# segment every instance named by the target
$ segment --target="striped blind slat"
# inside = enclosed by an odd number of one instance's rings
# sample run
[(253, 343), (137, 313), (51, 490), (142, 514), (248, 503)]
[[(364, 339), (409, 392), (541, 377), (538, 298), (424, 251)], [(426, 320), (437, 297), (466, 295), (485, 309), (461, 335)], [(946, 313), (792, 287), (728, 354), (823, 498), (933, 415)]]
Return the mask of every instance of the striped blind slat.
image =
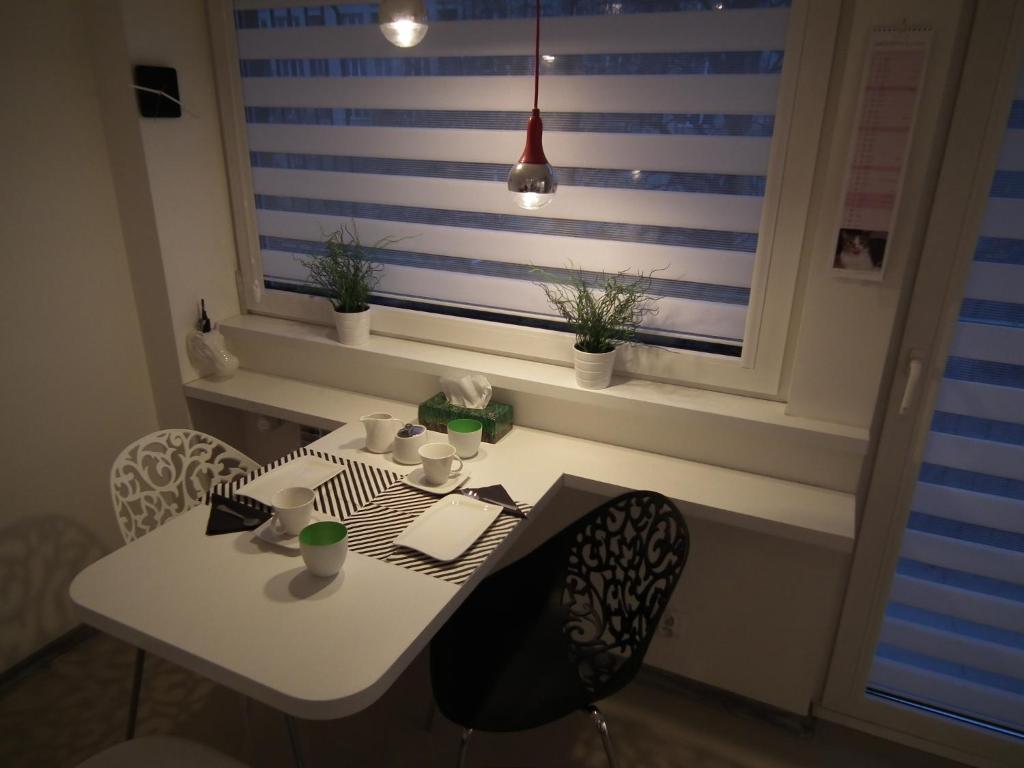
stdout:
[(1011, 112), (953, 342), (941, 385), (893, 584), (868, 685), (870, 690), (923, 704), (1003, 729), (1024, 733), (1024, 206), (1024, 73)]
[(377, 3), (306, 4), (236, 1), (235, 18), (241, 80), (265, 286), (275, 289), (314, 293), (299, 257), (320, 250), (325, 234), (352, 222), (365, 243), (396, 236), (402, 242), (374, 254), (385, 269), (375, 300), (380, 303), (544, 327), (561, 327), (536, 284), (538, 267), (556, 273), (571, 261), (589, 273), (658, 270), (653, 289), (660, 309), (645, 329), (647, 340), (737, 355), (743, 346), (789, 12), (789, 0), (731, 0), (725, 4), (695, 0), (611, 3), (583, 0), (543, 0), (541, 99), (547, 151), (561, 182), (554, 204), (534, 213), (516, 208), (504, 185), (509, 169), (521, 152), (532, 91), (532, 3), (516, 1), (428, 0), (431, 31), (416, 49), (390, 47), (376, 28)]
[(923, 654), (933, 654), (938, 647), (942, 649), (944, 658), (953, 662), (975, 667), (993, 673), (1011, 676), (1018, 670), (1024, 667), (1024, 650), (984, 639), (972, 637), (927, 624), (927, 617), (916, 615), (912, 618), (893, 618), (887, 622), (879, 641), (887, 645), (900, 647)]
[[(964, 709), (977, 713), (980, 720), (995, 722), (1003, 719), (1024, 717), (1024, 707), (1018, 694), (990, 684), (989, 676), (982, 682), (960, 679), (955, 675), (929, 671), (921, 664), (921, 659), (927, 657), (887, 645), (881, 645), (874, 666), (892, 682), (892, 688), (901, 691), (915, 691), (914, 696), (920, 703), (942, 709), (945, 702), (952, 698), (962, 700)], [(928, 690), (929, 694), (915, 693)]]

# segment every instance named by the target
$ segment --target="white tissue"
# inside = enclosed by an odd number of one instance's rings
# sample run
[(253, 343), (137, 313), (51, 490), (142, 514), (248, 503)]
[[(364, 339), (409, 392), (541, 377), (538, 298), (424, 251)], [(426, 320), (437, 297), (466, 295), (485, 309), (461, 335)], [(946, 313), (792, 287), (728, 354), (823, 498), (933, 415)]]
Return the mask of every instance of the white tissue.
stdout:
[(452, 405), (475, 409), (483, 409), (489, 404), (492, 393), (492, 386), (484, 376), (477, 374), (467, 374), (441, 377), (440, 382), (441, 388), (448, 402)]

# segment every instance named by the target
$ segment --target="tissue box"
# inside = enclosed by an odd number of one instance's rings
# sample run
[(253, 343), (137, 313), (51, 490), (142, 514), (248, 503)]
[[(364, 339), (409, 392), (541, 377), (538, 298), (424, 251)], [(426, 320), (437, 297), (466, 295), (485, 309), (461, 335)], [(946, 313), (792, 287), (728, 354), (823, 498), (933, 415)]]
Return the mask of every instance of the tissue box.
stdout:
[(511, 405), (491, 401), (484, 409), (473, 409), (451, 405), (443, 393), (439, 393), (419, 405), (418, 412), (419, 423), (437, 432), (447, 433), (447, 422), (459, 418), (472, 418), (481, 421), (483, 425), (482, 441), (494, 444), (511, 430), (513, 422), (513, 409)]

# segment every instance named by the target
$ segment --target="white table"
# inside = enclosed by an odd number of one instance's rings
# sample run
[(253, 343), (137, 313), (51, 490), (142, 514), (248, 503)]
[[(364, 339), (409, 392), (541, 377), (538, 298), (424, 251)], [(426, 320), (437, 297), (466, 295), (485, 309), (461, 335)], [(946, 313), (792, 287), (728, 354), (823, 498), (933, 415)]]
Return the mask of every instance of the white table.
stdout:
[[(331, 719), (349, 715), (370, 705), (384, 693), (526, 526), (518, 525), (468, 581), (459, 586), (350, 551), (341, 575), (328, 582), (307, 574), (298, 551), (291, 555), (255, 540), (250, 532), (205, 536), (209, 507), (201, 504), (83, 570), (70, 585), (71, 598), (88, 624), (301, 719)], [(479, 457), (467, 461), (473, 486), (502, 482), (515, 500), (535, 505), (552, 482), (545, 477), (511, 479), (494, 446), (484, 445)], [(387, 458), (364, 452), (361, 426), (356, 422), (336, 431), (310, 447), (395, 470), (401, 469)]]
[[(205, 537), (206, 508), (198, 507), (84, 570), (71, 586), (72, 597), (88, 623), (290, 714), (314, 720), (345, 716), (368, 706), (386, 690), (526, 527), (522, 525), (464, 585), (454, 585), (350, 552), (342, 584), (316, 592), (310, 577), (304, 577), (300, 558), (258, 549), (247, 533)], [(483, 445), (479, 456), (466, 462), (474, 486), (502, 483), (514, 499), (535, 506), (528, 539), (544, 534), (546, 500), (564, 486), (610, 495), (629, 487), (655, 490), (679, 501), (685, 515), (810, 543), (845, 558), (853, 545), (853, 499), (851, 495), (517, 426), (496, 445)], [(400, 418), (415, 419), (415, 406), (242, 372), (229, 382), (196, 382), (189, 391), (207, 394), (214, 402), (241, 407), (271, 393), (276, 404), (269, 415), (288, 416), (298, 405), (318, 408), (335, 420), (357, 419), (359, 413), (389, 410)], [(314, 443), (311, 448), (402, 472), (388, 457), (364, 452), (362, 426), (355, 420)]]

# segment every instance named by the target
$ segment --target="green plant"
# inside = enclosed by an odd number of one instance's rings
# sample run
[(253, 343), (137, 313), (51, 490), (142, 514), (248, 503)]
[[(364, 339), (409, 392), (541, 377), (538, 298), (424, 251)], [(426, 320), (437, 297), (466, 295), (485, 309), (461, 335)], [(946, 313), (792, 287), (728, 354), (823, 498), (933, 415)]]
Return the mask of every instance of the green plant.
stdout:
[(336, 312), (359, 312), (367, 309), (369, 296), (379, 282), (383, 267), (372, 260), (369, 254), (370, 249), (384, 248), (397, 242), (398, 238), (384, 238), (370, 246), (364, 246), (360, 241), (354, 223), (351, 227), (344, 225), (326, 238), (323, 251), (301, 260), (303, 264), (309, 271), (309, 279), (318, 287), (324, 290), (331, 301)]
[(584, 352), (599, 353), (612, 351), (619, 344), (632, 341), (644, 319), (658, 310), (652, 304), (658, 299), (649, 293), (654, 272), (632, 274), (626, 271), (613, 274), (588, 272), (571, 264), (557, 276), (541, 270), (533, 270), (544, 277), (544, 282), (538, 283), (552, 308), (566, 320), (570, 331), (576, 335), (576, 348)]

